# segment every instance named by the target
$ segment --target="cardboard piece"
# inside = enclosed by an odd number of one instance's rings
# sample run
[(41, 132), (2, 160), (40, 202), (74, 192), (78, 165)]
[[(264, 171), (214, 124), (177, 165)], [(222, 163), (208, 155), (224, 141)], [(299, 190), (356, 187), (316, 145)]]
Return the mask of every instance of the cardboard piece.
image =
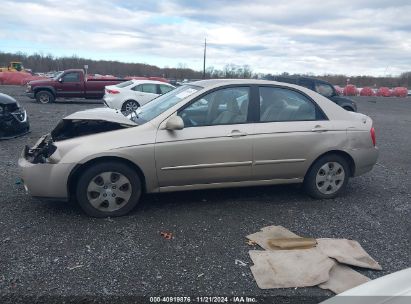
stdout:
[(314, 286), (325, 282), (329, 280), (330, 269), (334, 266), (335, 262), (316, 249), (307, 249), (303, 250), (287, 250), (265, 251), (251, 250), (249, 253), (254, 265), (250, 267), (258, 286), (262, 289), (296, 287), (301, 287)]

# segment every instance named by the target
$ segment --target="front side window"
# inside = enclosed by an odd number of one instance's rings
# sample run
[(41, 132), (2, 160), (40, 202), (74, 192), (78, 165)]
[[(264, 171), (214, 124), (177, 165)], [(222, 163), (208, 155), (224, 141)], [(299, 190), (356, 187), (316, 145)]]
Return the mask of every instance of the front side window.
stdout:
[(75, 72), (71, 73), (68, 73), (63, 76), (63, 82), (79, 82), (79, 73)]
[(198, 86), (190, 85), (184, 85), (156, 98), (150, 102), (140, 107), (137, 114), (137, 118), (128, 117), (139, 124), (144, 123), (151, 120), (169, 109), (177, 104), (184, 99), (204, 88)]
[(249, 88), (247, 87), (232, 87), (218, 90), (208, 94), (190, 104), (190, 105), (177, 113), (183, 119), (185, 127), (206, 126), (214, 125), (235, 124), (243, 123), (247, 122), (248, 106), (250, 97)]
[(174, 89), (173, 88), (173, 87), (165, 85), (161, 85), (161, 84), (159, 85), (161, 94), (164, 94)]
[(315, 90), (316, 88), (316, 92), (326, 97), (330, 97), (332, 96), (334, 92), (332, 87), (330, 85), (322, 83), (316, 83)]
[(293, 90), (283, 88), (265, 87), (259, 87), (260, 95), (260, 122), (301, 121), (308, 121), (325, 119), (323, 115), (311, 101), (305, 96)]

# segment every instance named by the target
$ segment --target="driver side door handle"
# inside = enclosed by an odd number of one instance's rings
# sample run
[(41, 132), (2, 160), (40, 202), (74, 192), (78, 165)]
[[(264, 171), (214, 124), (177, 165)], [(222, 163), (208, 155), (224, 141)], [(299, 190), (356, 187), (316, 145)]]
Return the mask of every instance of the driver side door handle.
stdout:
[(249, 135), (245, 132), (244, 132), (237, 130), (232, 130), (230, 134), (227, 136), (232, 137), (239, 137), (246, 136)]
[(316, 125), (313, 129), (311, 129), (312, 132), (316, 132), (319, 133), (328, 131), (327, 129), (320, 125)]

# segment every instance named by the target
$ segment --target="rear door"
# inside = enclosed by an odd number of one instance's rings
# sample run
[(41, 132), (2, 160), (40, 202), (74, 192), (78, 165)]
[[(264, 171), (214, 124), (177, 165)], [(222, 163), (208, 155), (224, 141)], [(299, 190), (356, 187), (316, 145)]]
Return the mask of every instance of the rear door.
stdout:
[(134, 95), (136, 101), (141, 105), (143, 105), (155, 98), (159, 95), (157, 92), (157, 85), (152, 83), (143, 83), (145, 84), (140, 84), (132, 88)]
[(324, 150), (331, 147), (341, 139), (345, 140), (346, 136), (345, 130), (339, 131), (333, 130), (332, 124), (317, 105), (306, 95), (299, 91), (288, 88), (265, 86), (259, 86), (260, 99), (259, 110), (259, 122), (255, 125), (254, 142), (253, 179), (259, 180), (272, 179), (284, 179), (303, 178), (306, 171), (314, 159)]

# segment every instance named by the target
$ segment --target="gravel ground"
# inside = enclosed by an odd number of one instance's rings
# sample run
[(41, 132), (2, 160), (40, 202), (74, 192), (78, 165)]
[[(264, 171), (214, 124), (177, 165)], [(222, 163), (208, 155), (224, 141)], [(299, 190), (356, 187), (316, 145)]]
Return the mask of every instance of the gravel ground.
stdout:
[[(377, 133), (377, 143), (380, 149), (380, 157), (377, 165), (371, 173), (351, 180), (344, 196), (332, 200), (320, 201), (310, 199), (295, 185), (185, 192), (145, 196), (139, 207), (129, 216), (112, 219), (96, 219), (85, 216), (76, 204), (40, 201), (28, 197), (18, 181), (17, 159), (25, 144), (32, 144), (43, 134), (49, 132), (62, 117), (76, 111), (102, 105), (80, 101), (63, 102), (47, 105), (36, 104), (24, 96), (22, 87), (0, 86), (0, 92), (12, 95), (24, 105), (30, 117), (33, 132), (23, 137), (0, 142), (0, 302), (14, 302), (19, 297), (97, 296), (101, 300), (116, 297), (146, 295), (204, 296), (219, 295), (290, 296), (289, 301), (301, 302), (301, 296), (314, 302), (330, 297), (332, 293), (316, 287), (310, 288), (265, 290), (258, 289), (248, 265), (252, 264), (247, 252), (253, 248), (245, 243), (245, 236), (269, 225), (281, 225), (302, 236), (347, 238), (359, 241), (366, 251), (382, 265), (383, 271), (358, 270), (373, 279), (409, 267), (410, 262), (411, 142), (411, 98), (357, 98), (359, 111), (373, 117)], [(162, 230), (172, 232), (175, 237), (167, 241), (159, 235)], [(235, 259), (243, 261), (247, 266), (236, 265)]]

